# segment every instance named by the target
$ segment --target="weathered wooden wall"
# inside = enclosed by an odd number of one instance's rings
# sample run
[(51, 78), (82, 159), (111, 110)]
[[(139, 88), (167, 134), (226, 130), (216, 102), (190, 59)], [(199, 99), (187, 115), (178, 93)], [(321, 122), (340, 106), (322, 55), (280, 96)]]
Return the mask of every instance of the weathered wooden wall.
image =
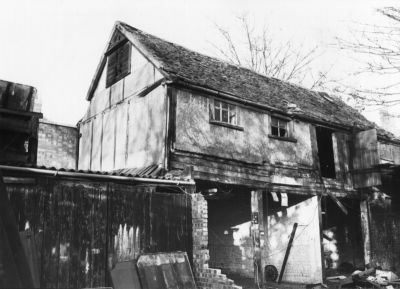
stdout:
[(148, 186), (144, 187), (136, 186), (82, 182), (56, 181), (49, 179), (40, 179), (38, 185), (23, 186), (17, 185), (6, 187), (22, 234), (31, 233), (39, 257), (36, 261), (41, 288), (76, 288), (110, 286), (109, 271), (117, 261), (134, 259), (143, 253), (176, 251), (177, 250), (191, 252), (191, 234), (190, 201), (186, 195), (181, 193), (167, 193)]
[(371, 263), (378, 264), (384, 269), (392, 270), (398, 274), (400, 274), (400, 169), (398, 168), (387, 174), (382, 174), (382, 187), (380, 187), (381, 192), (375, 191), (369, 198), (367, 207), (369, 214), (370, 231)]
[(400, 214), (393, 212), (390, 202), (387, 198), (386, 202), (382, 200), (377, 200), (370, 202), (370, 223), (371, 245), (371, 262), (382, 267), (384, 270), (391, 270), (398, 273), (400, 272)]
[(151, 63), (146, 60), (136, 49), (132, 47), (131, 64), (131, 73), (124, 78), (107, 88), (105, 83), (106, 67), (103, 71), (90, 103), (88, 110), (80, 125), (80, 131), (81, 135), (79, 148), (79, 169), (86, 169), (107, 171), (129, 167), (134, 168), (163, 163), (164, 159), (166, 124), (166, 93), (163, 86), (159, 86), (144, 96), (138, 94), (162, 78), (162, 76)]
[(400, 164), (400, 145), (398, 144), (391, 143), (379, 141), (378, 143), (378, 147), (380, 162), (382, 163), (389, 162), (398, 165)]

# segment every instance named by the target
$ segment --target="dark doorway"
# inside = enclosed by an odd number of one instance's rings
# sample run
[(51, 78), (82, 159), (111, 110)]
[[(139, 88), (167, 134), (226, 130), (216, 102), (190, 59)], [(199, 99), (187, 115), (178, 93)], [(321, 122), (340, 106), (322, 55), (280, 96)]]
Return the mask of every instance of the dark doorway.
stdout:
[(253, 241), (250, 233), (251, 219), (251, 206), (250, 189), (243, 187), (218, 184), (214, 187), (218, 190), (213, 196), (206, 196), (208, 207), (208, 245), (210, 256), (209, 265), (213, 268), (218, 268), (230, 278), (240, 283), (241, 280), (248, 279), (254, 284), (254, 278)]
[(332, 179), (336, 178), (334, 157), (333, 148), (332, 135), (332, 131), (326, 128), (320, 127), (316, 127), (316, 133), (318, 152), (320, 168), (322, 177), (328, 178), (332, 178)]
[(340, 200), (344, 206), (348, 209), (348, 215), (344, 214), (339, 208), (334, 201), (329, 198), (324, 197), (321, 201), (322, 213), (323, 247), (325, 267), (325, 276), (349, 275), (357, 269), (363, 270), (364, 266), (364, 259), (363, 244), (361, 228), (361, 224), (360, 201), (354, 199), (344, 198)]

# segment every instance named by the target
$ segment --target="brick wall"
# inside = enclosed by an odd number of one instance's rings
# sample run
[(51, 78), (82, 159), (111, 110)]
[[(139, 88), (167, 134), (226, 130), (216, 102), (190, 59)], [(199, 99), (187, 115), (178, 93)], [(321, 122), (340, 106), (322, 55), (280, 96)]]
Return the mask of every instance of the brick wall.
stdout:
[(39, 125), (38, 148), (37, 165), (41, 166), (61, 168), (66, 168), (75, 169), (76, 167), (77, 135), (77, 128), (69, 126), (62, 125), (41, 121)]
[(192, 194), (192, 211), (193, 233), (193, 270), (197, 287), (200, 289), (207, 289), (211, 288), (220, 289), (241, 289), (241, 287), (234, 284), (234, 281), (226, 277), (226, 275), (222, 274), (220, 269), (209, 268), (209, 250), (207, 249), (208, 243), (208, 209), (207, 202), (201, 194)]

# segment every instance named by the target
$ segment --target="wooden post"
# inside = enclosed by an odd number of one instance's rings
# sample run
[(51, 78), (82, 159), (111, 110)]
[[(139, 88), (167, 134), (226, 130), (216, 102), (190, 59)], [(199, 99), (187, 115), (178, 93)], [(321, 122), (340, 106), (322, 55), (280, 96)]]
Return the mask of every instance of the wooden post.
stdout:
[(259, 196), (263, 193), (260, 191), (251, 191), (251, 233), (253, 241), (254, 253), (254, 274), (256, 283), (259, 284), (260, 282), (260, 275), (262, 275), (261, 264), (261, 260), (260, 239), (260, 223), (259, 225), (260, 220), (259, 207), (260, 207), (259, 202), (260, 197)]
[(286, 250), (283, 262), (279, 275), (278, 280), (278, 284), (281, 283), (283, 276), (284, 272), (287, 262), (290, 252), (293, 242), (295, 234), (297, 229), (298, 223), (294, 223), (288, 246)]
[(360, 211), (361, 225), (362, 235), (364, 255), (364, 259), (365, 265), (370, 264), (371, 260), (371, 253), (370, 232), (369, 211), (369, 207), (368, 200), (362, 200), (360, 203)]

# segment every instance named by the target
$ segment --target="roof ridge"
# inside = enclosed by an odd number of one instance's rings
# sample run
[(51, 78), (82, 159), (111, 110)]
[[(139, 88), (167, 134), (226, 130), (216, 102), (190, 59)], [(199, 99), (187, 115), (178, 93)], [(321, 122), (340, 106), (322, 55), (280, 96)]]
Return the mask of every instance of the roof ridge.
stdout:
[(212, 56), (201, 52), (196, 51), (183, 45), (175, 43), (160, 37), (154, 35), (132, 26), (126, 23), (121, 21), (116, 22), (130, 29), (132, 29), (142, 34), (155, 38), (172, 45), (180, 47), (191, 52), (199, 55), (213, 60), (229, 66), (234, 67), (238, 69), (245, 70), (253, 74), (255, 74), (268, 80), (271, 80), (289, 84), (296, 87), (309, 91), (313, 92), (318, 93), (318, 91), (307, 88), (299, 84), (291, 82), (287, 80), (282, 80), (278, 78), (266, 75), (251, 69), (251, 68), (236, 64), (223, 59), (216, 56)]

